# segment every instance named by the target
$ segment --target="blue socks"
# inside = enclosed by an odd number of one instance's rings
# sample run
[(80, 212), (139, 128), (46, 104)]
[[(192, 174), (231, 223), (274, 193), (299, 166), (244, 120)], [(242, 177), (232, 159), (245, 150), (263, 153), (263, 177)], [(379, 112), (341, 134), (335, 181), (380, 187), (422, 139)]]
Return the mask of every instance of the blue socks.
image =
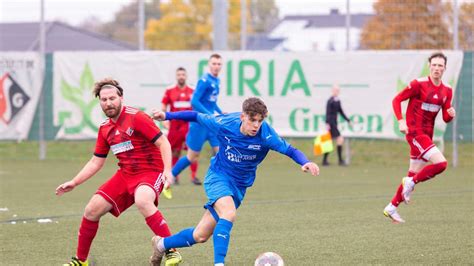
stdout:
[(178, 176), (184, 169), (188, 167), (191, 163), (188, 159), (187, 156), (183, 156), (185, 157), (181, 157), (176, 163), (172, 170), (172, 173), (174, 177)]
[[(217, 223), (213, 233), (214, 255), (214, 264), (223, 263), (227, 254), (230, 238), (230, 233), (233, 226), (233, 223), (227, 220), (221, 218)], [(173, 248), (189, 247), (195, 244), (196, 242), (193, 237), (194, 228), (187, 228), (172, 236), (164, 238), (163, 243), (165, 250)]]
[(164, 238), (163, 243), (165, 250), (167, 250), (173, 248), (189, 247), (195, 244), (196, 242), (193, 237), (194, 228), (187, 228), (172, 236)]
[(231, 228), (232, 230), (233, 223), (227, 220), (220, 218), (214, 230), (213, 236), (214, 250), (214, 262), (215, 264), (219, 263), (223, 263), (228, 250)]

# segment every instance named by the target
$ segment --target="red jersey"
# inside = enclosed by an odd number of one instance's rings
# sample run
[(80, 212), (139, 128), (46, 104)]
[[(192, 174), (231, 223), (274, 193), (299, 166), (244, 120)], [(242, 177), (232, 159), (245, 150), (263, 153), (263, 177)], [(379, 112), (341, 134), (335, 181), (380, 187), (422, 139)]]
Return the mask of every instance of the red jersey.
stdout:
[[(178, 85), (167, 89), (162, 99), (162, 103), (170, 106), (170, 112), (181, 111), (192, 110), (191, 102), (192, 95), (194, 90), (188, 86), (183, 87), (185, 88), (179, 88)], [(177, 120), (171, 120), (170, 131), (174, 130), (183, 131), (183, 130), (187, 132), (187, 126), (190, 122)]]
[(433, 137), (434, 125), (436, 117), (439, 111), (442, 110), (443, 119), (446, 123), (451, 122), (452, 118), (446, 111), (451, 107), (452, 95), (452, 88), (442, 83), (438, 86), (434, 85), (430, 77), (424, 77), (411, 81), (409, 85), (394, 98), (392, 103), (395, 114), (398, 120), (403, 119), (401, 108), (401, 102), (409, 99), (409, 101), (406, 113), (406, 120), (409, 135), (419, 135), (426, 134), (431, 138)]
[(168, 88), (165, 93), (163, 97), (162, 102), (163, 104), (170, 105), (170, 111), (172, 112), (179, 111), (192, 110), (191, 103), (190, 103), (194, 90), (188, 86), (186, 86), (182, 89), (178, 87), (178, 84), (174, 87)]
[(159, 148), (153, 143), (163, 134), (160, 130), (149, 116), (135, 108), (127, 106), (124, 106), (119, 117), (115, 123), (110, 119), (106, 119), (100, 126), (96, 143), (94, 155), (100, 157), (106, 157), (110, 149), (114, 153), (119, 161), (118, 165), (125, 174), (132, 175), (136, 174), (139, 172), (152, 171), (163, 172), (163, 164), (161, 154)]

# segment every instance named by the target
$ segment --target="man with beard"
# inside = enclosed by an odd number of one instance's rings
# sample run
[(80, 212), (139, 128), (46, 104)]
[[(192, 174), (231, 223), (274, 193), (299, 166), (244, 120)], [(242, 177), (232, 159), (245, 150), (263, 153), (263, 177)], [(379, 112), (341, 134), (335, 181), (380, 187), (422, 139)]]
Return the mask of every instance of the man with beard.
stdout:
[[(93, 94), (99, 98), (101, 107), (107, 118), (100, 126), (93, 156), (78, 174), (72, 179), (62, 184), (56, 188), (56, 195), (60, 196), (86, 181), (99, 171), (104, 165), (109, 149), (117, 157), (119, 168), (115, 174), (98, 189), (86, 206), (79, 230), (77, 253), (67, 265), (89, 265), (87, 258), (93, 240), (98, 230), (100, 218), (108, 212), (117, 217), (134, 203), (140, 212), (145, 218), (147, 224), (156, 236), (166, 237), (171, 235), (168, 225), (160, 212), (157, 208), (159, 195), (166, 181), (171, 183), (171, 150), (169, 142), (149, 116), (135, 108), (122, 105), (123, 97), (123, 89), (115, 79), (105, 79), (95, 84)], [(181, 260), (180, 254), (174, 250), (167, 250), (165, 255), (168, 265), (178, 265)], [(151, 256), (150, 261), (151, 265), (160, 265), (162, 256)]]

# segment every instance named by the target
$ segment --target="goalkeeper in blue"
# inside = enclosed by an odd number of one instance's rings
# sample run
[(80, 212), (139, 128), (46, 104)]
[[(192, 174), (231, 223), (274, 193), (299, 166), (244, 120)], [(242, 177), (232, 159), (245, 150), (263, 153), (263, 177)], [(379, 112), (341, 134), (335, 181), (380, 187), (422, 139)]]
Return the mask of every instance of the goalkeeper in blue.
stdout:
[(301, 166), (302, 171), (310, 173), (314, 176), (319, 175), (319, 167), (313, 162), (309, 161), (303, 153), (293, 147), (280, 137), (270, 125), (264, 120), (268, 113), (266, 105), (261, 99), (253, 97), (246, 99), (243, 103), (243, 112), (232, 113), (214, 116), (193, 111), (170, 112), (154, 111), (153, 118), (160, 121), (177, 119), (196, 122), (205, 127), (209, 130), (216, 133), (219, 144), (219, 151), (212, 159), (204, 183), (205, 192), (209, 200), (204, 206), (205, 212), (196, 227), (188, 228), (170, 237), (162, 238), (157, 236), (153, 238), (154, 253), (158, 256), (163, 256), (166, 250), (173, 248), (189, 247), (197, 243), (205, 243), (212, 235), (214, 250), (214, 265), (219, 266), (224, 265), (229, 243), (231, 230), (236, 219), (238, 209), (244, 198), (247, 189), (253, 185), (256, 175), (257, 166), (262, 162), (271, 149), (289, 157)]

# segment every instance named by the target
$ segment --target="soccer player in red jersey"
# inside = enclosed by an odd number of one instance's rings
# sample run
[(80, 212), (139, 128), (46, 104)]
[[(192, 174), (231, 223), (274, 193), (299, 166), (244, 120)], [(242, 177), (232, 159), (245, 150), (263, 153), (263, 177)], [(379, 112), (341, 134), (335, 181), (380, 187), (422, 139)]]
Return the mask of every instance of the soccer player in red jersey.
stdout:
[[(401, 223), (405, 222), (400, 216), (397, 211), (398, 205), (402, 202), (409, 203), (413, 191), (416, 184), (426, 181), (443, 172), (447, 167), (447, 161), (442, 153), (433, 142), (433, 137), (435, 118), (441, 109), (443, 120), (447, 123), (451, 121), (455, 116), (455, 109), (451, 106), (452, 98), (452, 88), (442, 82), (441, 78), (446, 68), (447, 58), (443, 53), (438, 52), (433, 54), (429, 58), (429, 62), (430, 76), (419, 78), (411, 81), (409, 85), (394, 98), (392, 103), (394, 111), (399, 123), (399, 130), (406, 135), (406, 139), (410, 147), (410, 162), (408, 176), (403, 178), (401, 184), (392, 200), (384, 209), (384, 215), (390, 218), (396, 223)], [(401, 110), (401, 102), (409, 99), (409, 101), (406, 113), (406, 122), (403, 118)]]
[[(167, 111), (173, 112), (180, 111), (192, 110), (191, 101), (192, 94), (194, 90), (186, 84), (187, 75), (186, 71), (183, 67), (179, 67), (176, 71), (176, 76), (177, 84), (173, 87), (167, 89), (162, 99), (162, 111), (166, 112)], [(182, 148), (187, 149), (185, 141), (189, 128), (189, 122), (177, 120), (173, 120), (171, 121), (163, 121), (164, 126), (169, 129), (168, 134), (168, 139), (171, 145), (172, 155), (172, 165), (174, 166), (179, 159)], [(196, 185), (201, 185), (202, 183), (196, 176), (198, 162), (196, 161), (191, 163), (191, 182)], [(174, 182), (175, 184), (179, 184), (179, 179), (176, 175)]]
[[(101, 108), (108, 118), (100, 125), (94, 154), (89, 161), (73, 179), (62, 184), (56, 188), (56, 195), (60, 196), (86, 181), (99, 171), (103, 167), (109, 150), (117, 157), (119, 168), (115, 174), (98, 189), (86, 206), (79, 230), (77, 253), (67, 265), (88, 265), (88, 255), (93, 240), (98, 230), (100, 218), (108, 212), (117, 217), (134, 203), (145, 218), (147, 224), (155, 235), (163, 237), (171, 235), (168, 225), (160, 212), (157, 208), (159, 195), (163, 188), (165, 181), (171, 183), (171, 150), (169, 142), (149, 116), (143, 112), (131, 107), (122, 105), (123, 97), (123, 90), (117, 81), (110, 79), (105, 79), (96, 83), (94, 87), (94, 95), (99, 98)], [(180, 254), (173, 250), (168, 252), (167, 261), (175, 263), (169, 265), (177, 265), (181, 260)], [(162, 257), (151, 256), (150, 261), (151, 265), (160, 265)]]

